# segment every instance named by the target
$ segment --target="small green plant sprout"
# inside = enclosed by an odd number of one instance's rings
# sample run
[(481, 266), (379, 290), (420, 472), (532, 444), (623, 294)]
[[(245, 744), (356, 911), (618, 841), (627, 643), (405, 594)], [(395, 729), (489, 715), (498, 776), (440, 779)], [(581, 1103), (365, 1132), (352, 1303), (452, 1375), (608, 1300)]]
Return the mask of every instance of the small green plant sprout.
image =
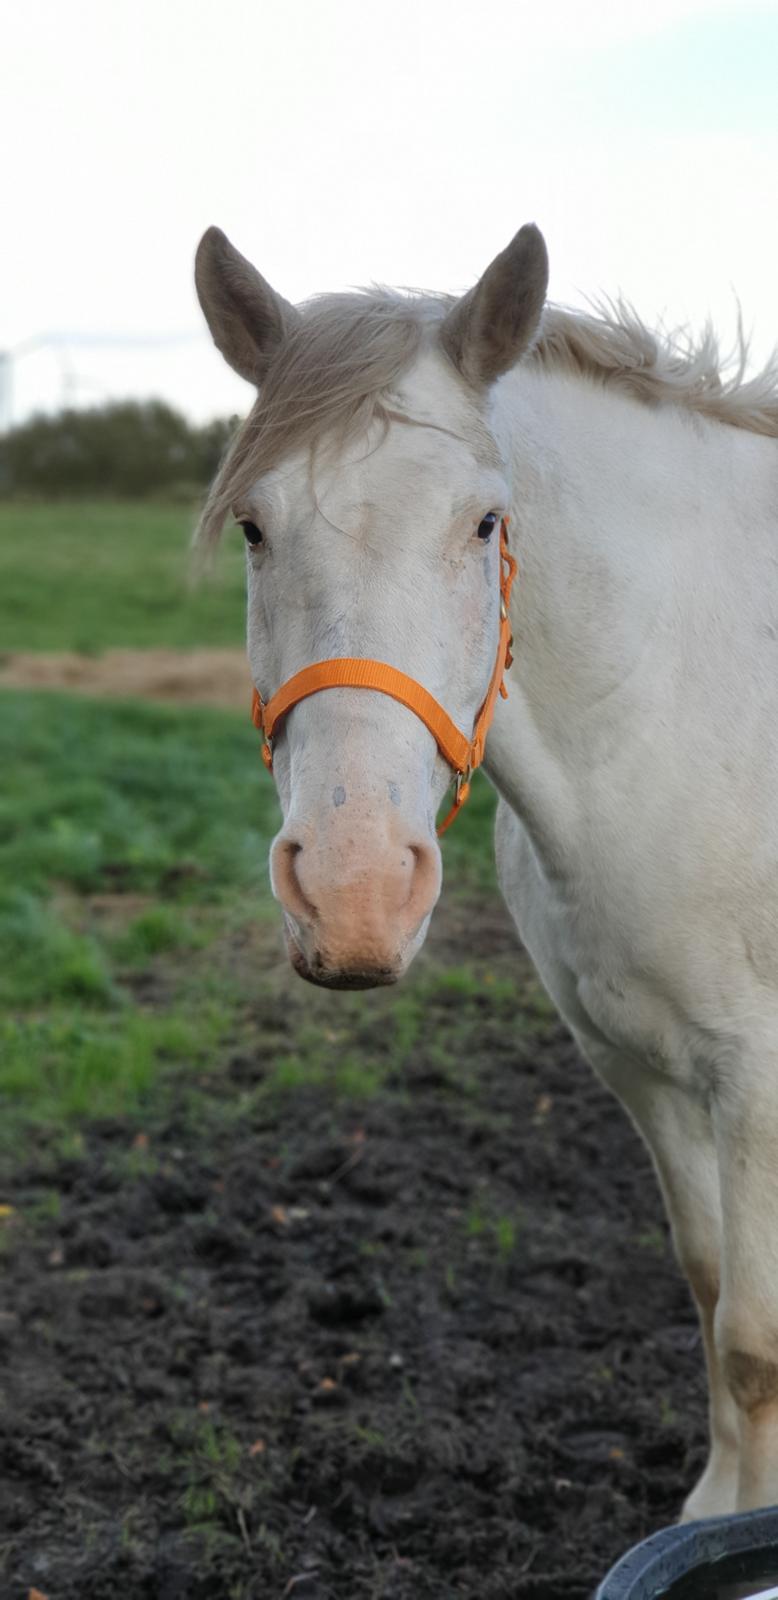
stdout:
[(660, 1421), (662, 1426), (666, 1428), (670, 1428), (674, 1426), (677, 1420), (677, 1414), (668, 1396), (662, 1395), (660, 1398)]
[(194, 1430), (184, 1422), (177, 1431), (183, 1443), (186, 1439), (190, 1447), (186, 1458), (187, 1481), (181, 1497), (181, 1504), (187, 1523), (191, 1526), (202, 1526), (221, 1519), (231, 1524), (238, 1513), (238, 1521), (245, 1525), (245, 1508), (251, 1497), (243, 1480), (241, 1471), (244, 1453), (240, 1441), (225, 1427), (215, 1425), (208, 1417), (196, 1422)]
[(479, 1201), (475, 1201), (465, 1215), (464, 1221), (465, 1231), (468, 1238), (476, 1238), (484, 1234), (488, 1227), (488, 1221)]
[(504, 1261), (510, 1257), (515, 1249), (519, 1224), (516, 1217), (505, 1214), (497, 1217), (493, 1225), (494, 1238), (499, 1257)]
[[(58, 1191), (53, 1189), (41, 1192), (37, 1197), (26, 1206), (25, 1213), (27, 1220), (35, 1226), (42, 1226), (59, 1218), (61, 1211), (61, 1198)], [(0, 1215), (2, 1215), (2, 1209), (0, 1205)]]
[(636, 1235), (636, 1242), (640, 1248), (659, 1256), (664, 1255), (666, 1247), (665, 1235), (659, 1227), (652, 1227)]
[(477, 1199), (464, 1216), (465, 1235), (470, 1239), (482, 1239), (493, 1246), (499, 1259), (505, 1263), (514, 1252), (522, 1225), (521, 1212), (490, 1214), (481, 1201)]

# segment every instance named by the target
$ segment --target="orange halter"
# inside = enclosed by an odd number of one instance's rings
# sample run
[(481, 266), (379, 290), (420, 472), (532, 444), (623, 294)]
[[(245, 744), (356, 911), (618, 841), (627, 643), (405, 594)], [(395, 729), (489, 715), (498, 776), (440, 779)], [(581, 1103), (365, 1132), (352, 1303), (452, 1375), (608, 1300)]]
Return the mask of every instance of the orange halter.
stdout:
[(487, 693), (476, 719), (472, 737), (469, 741), (431, 694), (422, 685), (390, 665), (366, 658), (336, 658), (306, 667), (289, 679), (265, 704), (255, 688), (252, 703), (252, 721), (263, 735), (262, 758), (268, 770), (272, 771), (272, 739), (280, 723), (297, 704), (305, 698), (326, 689), (346, 686), (383, 692), (415, 713), (430, 731), (440, 751), (456, 775), (454, 800), (449, 812), (437, 831), (440, 836), (450, 825), (469, 796), (471, 775), (483, 762), (487, 734), (493, 718), (497, 695), (508, 698), (503, 675), (512, 663), (511, 647), (513, 643), (508, 608), (517, 566), (507, 547), (507, 515), (500, 525), (500, 631), (496, 659)]

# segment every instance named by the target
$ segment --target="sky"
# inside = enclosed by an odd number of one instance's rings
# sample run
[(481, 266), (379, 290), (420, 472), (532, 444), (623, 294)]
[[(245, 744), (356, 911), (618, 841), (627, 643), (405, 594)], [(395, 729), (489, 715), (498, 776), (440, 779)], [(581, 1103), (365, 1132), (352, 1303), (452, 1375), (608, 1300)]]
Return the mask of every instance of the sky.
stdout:
[(0, 88), (4, 240), (0, 253), (0, 349), (14, 353), (5, 420), (20, 421), (32, 411), (126, 396), (161, 396), (197, 419), (247, 410), (253, 395), (210, 345), (192, 286), (193, 251), (205, 227), (217, 222), (288, 299), (375, 282), (463, 292), (524, 221), (537, 221), (550, 246), (552, 299), (577, 306), (596, 294), (626, 294), (647, 321), (698, 326), (711, 315), (726, 345), (734, 336), (739, 302), (755, 359), (766, 355), (778, 339), (778, 0), (729, 4), (705, 0), (261, 0), (26, 0), (5, 10)]

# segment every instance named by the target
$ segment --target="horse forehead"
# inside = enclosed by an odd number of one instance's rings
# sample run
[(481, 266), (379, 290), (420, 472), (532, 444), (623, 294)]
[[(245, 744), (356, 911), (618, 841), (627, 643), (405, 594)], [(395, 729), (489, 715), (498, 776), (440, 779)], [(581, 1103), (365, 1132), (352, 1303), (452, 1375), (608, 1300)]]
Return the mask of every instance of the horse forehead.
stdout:
[(428, 508), (436, 500), (450, 504), (473, 490), (482, 469), (503, 470), (503, 460), (475, 397), (454, 374), (449, 364), (435, 349), (424, 352), (393, 389), (382, 397), (366, 433), (355, 435), (344, 447), (330, 484), (336, 494), (339, 483), (345, 499), (353, 504), (359, 492), (375, 507), (423, 499)]
[(358, 516), (362, 506), (376, 516), (382, 510), (391, 514), (417, 506), (428, 514), (443, 513), (476, 493), (480, 477), (504, 472), (503, 458), (477, 404), (439, 356), (429, 353), (420, 359), (393, 391), (382, 396), (370, 421), (345, 440), (324, 435), (313, 450), (306, 448), (267, 473), (262, 486), (271, 504), (275, 501), (294, 517), (314, 508), (337, 522), (341, 516)]
[(339, 482), (351, 498), (361, 495), (375, 505), (392, 504), (419, 498), (450, 501), (455, 490), (472, 479), (475, 459), (467, 439), (419, 422), (398, 412), (398, 418), (389, 418), (388, 427), (378, 422), (369, 446), (352, 450), (350, 461), (344, 462), (342, 473), (334, 475), (333, 488)]
[(458, 443), (461, 451), (480, 466), (501, 469), (503, 460), (496, 440), (487, 424), (480, 398), (453, 373), (449, 363), (437, 351), (428, 351), (422, 355), (397, 386), (396, 397), (390, 397), (389, 406), (391, 411), (392, 398), (396, 400), (396, 415), (405, 417), (415, 432), (437, 432), (440, 438), (448, 436), (453, 446)]
[[(452, 453), (431, 449), (428, 441), (404, 441), (396, 450), (388, 439), (384, 446), (351, 467), (344, 462), (327, 483), (319, 484), (313, 526), (330, 524), (348, 537), (342, 553), (354, 552), (354, 540), (375, 551), (392, 552), (393, 561), (403, 552), (417, 551), (427, 540), (437, 538), (463, 504), (472, 498), (472, 460), (463, 462)], [(412, 529), (415, 537), (409, 545), (403, 536)]]

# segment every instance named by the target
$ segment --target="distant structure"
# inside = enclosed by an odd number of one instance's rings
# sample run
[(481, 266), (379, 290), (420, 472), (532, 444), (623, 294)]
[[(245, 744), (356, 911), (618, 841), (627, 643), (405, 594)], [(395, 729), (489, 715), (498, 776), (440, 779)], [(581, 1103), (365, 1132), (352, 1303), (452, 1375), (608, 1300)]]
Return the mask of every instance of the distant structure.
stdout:
[(61, 406), (65, 408), (75, 403), (77, 392), (84, 382), (75, 369), (71, 354), (72, 349), (149, 349), (204, 342), (205, 335), (197, 331), (180, 333), (149, 335), (100, 334), (57, 332), (49, 332), (35, 335), (0, 353), (0, 432), (8, 431), (14, 424), (14, 378), (16, 364), (27, 356), (43, 349), (50, 349), (58, 358), (61, 374)]

